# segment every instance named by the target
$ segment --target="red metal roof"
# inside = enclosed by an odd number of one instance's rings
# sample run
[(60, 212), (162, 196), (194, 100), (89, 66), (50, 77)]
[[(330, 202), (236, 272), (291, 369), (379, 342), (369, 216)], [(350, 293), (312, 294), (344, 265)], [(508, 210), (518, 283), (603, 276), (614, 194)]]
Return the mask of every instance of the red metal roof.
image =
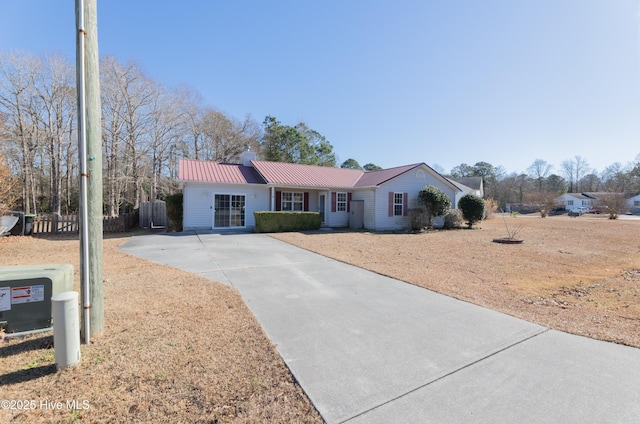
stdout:
[(355, 185), (355, 187), (368, 187), (375, 186), (379, 185), (404, 173), (419, 166), (423, 164), (413, 164), (404, 166), (374, 171), (365, 172)]
[(314, 187), (340, 187), (344, 188), (353, 187), (365, 171), (359, 170), (317, 166), (277, 162), (261, 161), (255, 160), (251, 162), (267, 183), (291, 186)]
[(230, 183), (245, 184), (263, 184), (265, 183), (253, 168), (237, 164), (218, 163), (218, 162), (194, 160), (190, 159), (180, 159), (179, 166), (179, 180), (183, 181), (202, 182)]
[[(424, 164), (420, 163), (376, 171), (368, 171), (287, 163), (254, 160), (250, 162), (254, 167), (235, 164), (221, 163), (188, 159), (181, 159), (179, 165), (179, 180), (183, 181), (240, 184), (270, 184), (295, 187), (344, 188), (370, 187), (379, 185)], [(454, 187), (455, 185), (443, 177), (443, 180), (448, 182)]]

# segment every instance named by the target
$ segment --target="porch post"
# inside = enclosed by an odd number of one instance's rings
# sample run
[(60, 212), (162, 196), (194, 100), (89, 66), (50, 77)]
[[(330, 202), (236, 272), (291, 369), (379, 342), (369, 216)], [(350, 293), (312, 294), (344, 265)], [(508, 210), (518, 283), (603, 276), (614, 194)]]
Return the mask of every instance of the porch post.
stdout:
[(270, 188), (270, 211), (275, 211), (275, 188), (276, 187), (272, 186)]

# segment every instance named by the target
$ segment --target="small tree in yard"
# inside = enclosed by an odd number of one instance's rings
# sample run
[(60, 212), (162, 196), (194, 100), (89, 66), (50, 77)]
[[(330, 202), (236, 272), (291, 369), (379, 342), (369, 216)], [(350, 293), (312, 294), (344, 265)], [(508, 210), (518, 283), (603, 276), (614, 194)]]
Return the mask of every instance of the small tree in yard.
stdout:
[(494, 199), (490, 198), (488, 199), (484, 199), (485, 206), (485, 210), (483, 219), (486, 219), (493, 218), (493, 214), (497, 211), (499, 207), (498, 202)]
[(483, 199), (477, 196), (471, 194), (467, 194), (460, 199), (458, 203), (458, 208), (462, 211), (463, 219), (467, 222), (468, 228), (472, 228), (473, 224), (482, 220), (484, 216), (485, 203)]
[(426, 208), (427, 222), (427, 228), (429, 229), (433, 228), (433, 217), (444, 216), (450, 208), (451, 200), (443, 191), (432, 185), (428, 185), (419, 192), (418, 199), (419, 203)]
[(527, 196), (527, 201), (536, 208), (542, 218), (545, 218), (553, 209), (557, 207), (556, 200), (558, 196), (558, 192), (539, 190), (532, 193)]
[(607, 213), (609, 215), (609, 219), (613, 220), (618, 218), (619, 214), (624, 213), (627, 207), (625, 195), (621, 193), (609, 193), (599, 199), (597, 205), (603, 213)]

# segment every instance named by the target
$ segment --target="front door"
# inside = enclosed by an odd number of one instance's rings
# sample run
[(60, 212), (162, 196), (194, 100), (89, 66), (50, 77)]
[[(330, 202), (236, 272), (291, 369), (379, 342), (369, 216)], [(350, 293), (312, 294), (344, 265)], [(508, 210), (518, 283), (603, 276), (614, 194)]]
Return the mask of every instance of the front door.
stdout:
[(214, 228), (245, 227), (245, 195), (240, 195), (216, 194), (214, 197)]
[(320, 194), (319, 197), (319, 205), (318, 207), (321, 218), (321, 223), (324, 224), (325, 222), (325, 201), (326, 197), (325, 194)]

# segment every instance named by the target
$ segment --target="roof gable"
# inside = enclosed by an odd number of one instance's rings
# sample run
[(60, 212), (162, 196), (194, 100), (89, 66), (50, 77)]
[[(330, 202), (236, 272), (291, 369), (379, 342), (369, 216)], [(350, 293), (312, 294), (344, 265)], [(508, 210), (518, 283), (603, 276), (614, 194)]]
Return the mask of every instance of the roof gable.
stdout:
[(447, 178), (455, 183), (463, 185), (473, 190), (480, 191), (483, 189), (483, 181), (482, 177), (463, 177), (459, 178)]
[(251, 167), (240, 165), (188, 159), (180, 159), (179, 166), (179, 181), (200, 182), (228, 183), (245, 184), (263, 184), (265, 183), (255, 170)]
[(450, 187), (457, 192), (462, 191), (455, 183), (446, 178), (424, 163), (418, 163), (416, 164), (408, 165), (392, 168), (382, 170), (365, 172), (363, 175), (354, 187), (365, 187), (378, 186), (399, 176), (418, 168), (422, 168), (434, 177)]
[(355, 187), (367, 187), (380, 185), (402, 174), (420, 166), (422, 164), (414, 164), (387, 169), (364, 172), (360, 179), (356, 182)]

